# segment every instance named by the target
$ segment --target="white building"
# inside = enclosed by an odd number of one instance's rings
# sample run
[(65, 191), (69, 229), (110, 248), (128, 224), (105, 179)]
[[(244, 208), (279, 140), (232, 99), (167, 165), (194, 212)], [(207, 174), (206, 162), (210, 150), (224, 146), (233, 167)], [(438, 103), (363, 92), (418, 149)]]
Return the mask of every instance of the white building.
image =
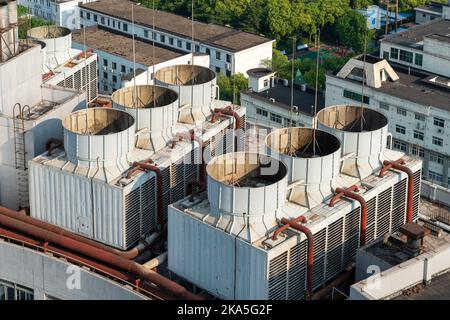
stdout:
[[(155, 41), (159, 44), (186, 52), (197, 52), (209, 54), (211, 67), (215, 72), (230, 75), (234, 72), (246, 74), (249, 69), (260, 67), (262, 60), (272, 59), (272, 52), (273, 40), (257, 35), (217, 25), (195, 22), (194, 39), (193, 45), (191, 32), (192, 26), (191, 19), (163, 11), (156, 11), (155, 16)], [(113, 31), (133, 35), (132, 14), (132, 9), (133, 2), (126, 0), (102, 0), (80, 5), (81, 27), (85, 26), (100, 25)], [(152, 39), (153, 29), (152, 22), (153, 10), (145, 7), (134, 5), (134, 32), (137, 37), (147, 41)]]
[(42, 78), (45, 83), (78, 90), (86, 91), (87, 100), (90, 102), (96, 99), (98, 94), (97, 83), (97, 55), (91, 51), (84, 52), (84, 48), (78, 49), (72, 48), (72, 33), (68, 28), (57, 26), (40, 26), (32, 29), (28, 31), (28, 39), (36, 43), (41, 46), (42, 62)]
[[(139, 40), (135, 40), (135, 59), (133, 56), (133, 44), (132, 37), (114, 32), (98, 26), (93, 26), (82, 29), (73, 32), (73, 48), (80, 50), (90, 49), (98, 56), (98, 89), (101, 94), (111, 94), (118, 89), (128, 85), (153, 84), (153, 79), (152, 74), (162, 68), (171, 65), (180, 65), (189, 64), (193, 61), (191, 54), (155, 44), (154, 51), (151, 43)], [(194, 57), (194, 64), (202, 66), (209, 67), (209, 57), (199, 55)], [(133, 80), (134, 74), (134, 66), (136, 66), (136, 81)]]
[[(389, 129), (393, 137), (393, 148), (423, 159), (423, 175), (424, 179), (446, 186), (450, 183), (449, 169), (450, 147), (450, 94), (449, 79), (396, 65), (375, 57), (367, 57), (366, 64), (366, 85), (364, 89), (364, 105), (385, 114), (390, 120)], [(332, 105), (344, 103), (361, 104), (363, 59), (360, 57), (350, 60), (337, 75), (327, 75), (326, 86), (326, 105)]]
[[(18, 38), (9, 38), (14, 45), (9, 47), (13, 50), (6, 55), (2, 54), (2, 59), (0, 63), (0, 147), (0, 205), (12, 208), (28, 207), (28, 161), (46, 150), (46, 142), (51, 138), (62, 139), (62, 128), (60, 119), (77, 108), (85, 105), (86, 95), (78, 90), (63, 88), (43, 82), (43, 60), (42, 47), (33, 43), (19, 43)], [(0, 21), (7, 26), (11, 26), (17, 18), (15, 2), (5, 3), (0, 4), (0, 10), (9, 10), (9, 21)]]
[(431, 2), (418, 7), (414, 8), (415, 14), (415, 22), (419, 24), (421, 24), (429, 22), (436, 19), (442, 18), (443, 12), (443, 4), (434, 2)]
[(98, 0), (18, 0), (18, 4), (27, 7), (29, 14), (53, 22), (57, 25), (66, 27), (70, 29), (77, 29), (80, 27), (79, 8), (79, 3), (87, 3), (96, 1)]
[[(291, 84), (282, 80), (276, 81), (275, 72), (264, 68), (256, 68), (247, 71), (249, 82), (249, 88), (241, 92), (241, 105), (246, 107), (247, 111), (247, 119), (248, 123), (259, 127), (272, 128), (276, 128), (289, 127), (292, 119), (292, 126), (297, 126), (312, 127), (314, 114), (315, 92), (307, 88), (306, 84), (297, 84), (294, 79), (294, 89), (292, 93)], [(325, 106), (325, 100), (323, 92), (318, 92), (318, 112)], [(291, 92), (293, 95), (293, 107), (291, 113)]]
[(444, 6), (444, 13), (448, 11), (448, 15), (444, 14), (444, 19), (438, 19), (419, 25), (410, 28), (404, 31), (387, 36), (380, 41), (380, 57), (389, 61), (398, 63), (406, 66), (441, 75), (446, 77), (450, 77), (450, 38), (447, 33), (450, 27), (450, 7)]

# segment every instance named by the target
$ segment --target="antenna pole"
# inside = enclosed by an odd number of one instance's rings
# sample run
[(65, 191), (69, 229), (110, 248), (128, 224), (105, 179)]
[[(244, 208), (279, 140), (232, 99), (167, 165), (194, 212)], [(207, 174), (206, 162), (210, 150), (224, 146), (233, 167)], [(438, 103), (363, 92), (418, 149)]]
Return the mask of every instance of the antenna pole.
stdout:
[(136, 61), (135, 42), (135, 34), (134, 15), (134, 2), (131, 3), (132, 15), (132, 40), (133, 60), (133, 106), (136, 107), (136, 100), (137, 96), (136, 87)]
[(316, 39), (317, 54), (316, 67), (316, 73), (315, 94), (314, 112), (313, 123), (313, 155), (317, 154), (316, 153), (316, 137), (317, 121), (316, 116), (317, 116), (318, 94), (319, 71), (320, 59), (320, 36), (321, 30), (317, 28)]
[(155, 0), (153, 0), (152, 7), (153, 11), (152, 12), (152, 58), (152, 65), (153, 63), (152, 70), (152, 74), (153, 74), (152, 78), (153, 82), (152, 91), (153, 107), (156, 107), (155, 87), (155, 76), (156, 78), (155, 69), (155, 36), (156, 38), (155, 29)]

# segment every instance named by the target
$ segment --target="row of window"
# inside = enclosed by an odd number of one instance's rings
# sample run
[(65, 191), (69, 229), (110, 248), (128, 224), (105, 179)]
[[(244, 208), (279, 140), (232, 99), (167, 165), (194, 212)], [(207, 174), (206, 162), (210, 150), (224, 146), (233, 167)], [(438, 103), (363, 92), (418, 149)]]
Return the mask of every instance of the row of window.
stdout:
[[(284, 120), (284, 125), (289, 126), (295, 127), (298, 125), (297, 121), (293, 120), (291, 125), (291, 120), (287, 118), (284, 118), (280, 115), (274, 113), (270, 113), (270, 121), (272, 121), (281, 124)], [(268, 117), (269, 113), (265, 110), (260, 108), (256, 108), (256, 113), (261, 116), (264, 117)]]
[(0, 280), (0, 301), (5, 300), (34, 300), (34, 295), (33, 290), (4, 280)]
[[(167, 36), (161, 33), (158, 33), (143, 29), (144, 38), (149, 39), (160, 42), (160, 43), (167, 44), (171, 46), (175, 46), (176, 41), (176, 47), (187, 50), (188, 51), (192, 51), (192, 43), (189, 41), (184, 41), (180, 39), (176, 39), (173, 37)], [(129, 31), (128, 24), (111, 19), (100, 16), (100, 22), (97, 14), (92, 14), (94, 22), (99, 23), (106, 26), (118, 29), (125, 32)], [(231, 63), (232, 59), (231, 55), (226, 53), (222, 53), (221, 51), (215, 50), (215, 59), (220, 61), (224, 58), (227, 63)], [(80, 13), (81, 18), (86, 18), (87, 20), (91, 20), (91, 13), (86, 11), (81, 10)], [(211, 51), (209, 48), (205, 48), (205, 53), (211, 56)], [(195, 45), (195, 52), (201, 52), (199, 45)]]
[[(424, 134), (423, 132), (418, 130), (414, 130), (413, 132), (413, 136), (415, 139), (423, 141), (424, 139)], [(434, 145), (442, 147), (443, 145), (443, 139), (438, 137), (432, 136), (432, 142)], [(406, 133), (406, 127), (401, 125), (399, 125), (397, 124), (395, 128), (396, 132), (397, 133), (405, 135)]]
[[(345, 98), (359, 102), (363, 101), (362, 100), (362, 95), (358, 93), (353, 92), (348, 90), (344, 90), (343, 95)], [(366, 96), (364, 96), (364, 104), (370, 105), (370, 98)]]
[[(438, 127), (445, 128), (445, 119), (444, 119), (437, 117), (433, 117), (433, 124)], [(405, 116), (406, 118), (407, 114), (407, 110), (403, 108), (399, 107), (396, 107), (396, 111), (398, 115)], [(426, 117), (424, 114), (418, 113), (414, 113), (415, 115), (415, 120), (421, 121), (424, 122), (426, 121)], [(379, 103), (379, 108), (390, 112), (390, 108), (389, 104), (382, 102)]]
[(418, 53), (414, 53), (410, 51), (405, 50), (396, 48), (391, 48), (390, 57), (391, 59), (398, 60), (411, 64), (413, 64), (413, 60), (414, 60), (414, 64), (418, 66), (422, 66), (423, 64), (423, 55)]

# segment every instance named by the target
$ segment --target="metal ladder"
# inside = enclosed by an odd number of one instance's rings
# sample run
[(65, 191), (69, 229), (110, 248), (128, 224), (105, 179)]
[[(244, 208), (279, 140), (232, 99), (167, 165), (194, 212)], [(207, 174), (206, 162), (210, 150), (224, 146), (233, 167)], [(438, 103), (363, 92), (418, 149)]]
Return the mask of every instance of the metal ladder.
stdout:
[(30, 107), (26, 105), (22, 107), (20, 103), (16, 103), (13, 109), (13, 127), (15, 154), (14, 154), (16, 173), (17, 171), (18, 185), (18, 207), (23, 208), (28, 207), (29, 189), (28, 183), (27, 160), (27, 155), (25, 141), (25, 115), (30, 115)]

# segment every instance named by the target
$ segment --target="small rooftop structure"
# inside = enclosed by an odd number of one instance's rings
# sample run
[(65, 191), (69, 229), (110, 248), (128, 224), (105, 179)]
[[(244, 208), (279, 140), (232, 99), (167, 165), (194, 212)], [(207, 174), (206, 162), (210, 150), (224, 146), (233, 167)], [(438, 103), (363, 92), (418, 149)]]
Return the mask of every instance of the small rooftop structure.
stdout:
[(255, 68), (247, 71), (247, 75), (250, 77), (259, 78), (264, 77), (275, 74), (276, 72), (268, 68)]

